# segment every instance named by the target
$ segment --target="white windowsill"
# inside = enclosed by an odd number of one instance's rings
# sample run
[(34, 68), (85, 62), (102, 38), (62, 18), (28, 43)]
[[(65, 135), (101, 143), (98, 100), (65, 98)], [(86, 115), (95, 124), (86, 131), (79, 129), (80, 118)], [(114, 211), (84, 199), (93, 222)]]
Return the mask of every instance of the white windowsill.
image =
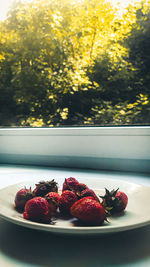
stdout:
[(0, 163), (28, 164), (48, 166), (68, 167), (87, 168), (111, 170), (118, 170), (150, 172), (150, 126), (137, 126), (132, 127), (85, 127), (63, 128), (10, 128), (0, 129)]

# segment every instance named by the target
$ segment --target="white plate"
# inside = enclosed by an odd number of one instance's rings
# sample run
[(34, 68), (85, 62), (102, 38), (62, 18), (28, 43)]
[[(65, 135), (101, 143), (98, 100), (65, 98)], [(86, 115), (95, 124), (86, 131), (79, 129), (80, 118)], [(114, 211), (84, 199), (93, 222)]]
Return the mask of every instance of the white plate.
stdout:
[(110, 190), (120, 188), (120, 191), (124, 191), (128, 196), (129, 200), (128, 205), (125, 212), (121, 215), (115, 216), (109, 218), (109, 223), (105, 222), (103, 226), (75, 226), (72, 220), (57, 220), (55, 225), (47, 224), (43, 224), (30, 221), (24, 219), (21, 214), (17, 212), (14, 208), (14, 200), (16, 192), (20, 189), (25, 186), (28, 188), (30, 187), (34, 188), (37, 181), (27, 182), (22, 183), (13, 185), (0, 190), (0, 216), (3, 218), (16, 224), (35, 229), (58, 233), (81, 234), (103, 234), (115, 232), (123, 231), (136, 228), (150, 224), (150, 187), (140, 185), (119, 180), (91, 178), (86, 179), (82, 179), (82, 182), (87, 184), (91, 188), (95, 190), (98, 195), (104, 194), (104, 188), (106, 187)]

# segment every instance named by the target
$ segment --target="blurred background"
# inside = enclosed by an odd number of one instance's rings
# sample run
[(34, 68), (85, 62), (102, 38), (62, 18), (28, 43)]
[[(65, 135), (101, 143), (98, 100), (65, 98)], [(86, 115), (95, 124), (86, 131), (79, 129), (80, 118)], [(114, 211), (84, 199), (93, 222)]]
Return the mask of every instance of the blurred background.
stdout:
[(150, 0), (71, 0), (28, 0), (24, 1), (0, 0), (0, 127), (48, 127), (71, 126), (103, 126), (126, 125), (150, 125)]

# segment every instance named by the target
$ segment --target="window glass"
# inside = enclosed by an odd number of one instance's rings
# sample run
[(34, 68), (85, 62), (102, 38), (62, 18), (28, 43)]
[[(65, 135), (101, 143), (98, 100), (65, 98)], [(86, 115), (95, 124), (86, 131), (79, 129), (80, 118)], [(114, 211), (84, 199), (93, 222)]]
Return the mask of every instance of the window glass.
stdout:
[[(94, 126), (131, 125), (150, 125), (150, 8), (150, 0), (144, 0), (74, 0), (58, 0), (16, 1), (7, 0), (1, 1), (0, 28), (0, 127), (45, 127), (68, 126)], [(7, 6), (10, 6), (6, 16)]]

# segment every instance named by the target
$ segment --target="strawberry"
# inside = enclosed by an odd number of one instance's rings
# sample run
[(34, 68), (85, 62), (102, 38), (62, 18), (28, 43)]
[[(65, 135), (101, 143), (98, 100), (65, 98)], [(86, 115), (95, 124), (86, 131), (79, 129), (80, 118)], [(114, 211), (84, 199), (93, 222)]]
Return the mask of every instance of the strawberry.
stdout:
[(23, 210), (25, 205), (27, 201), (33, 198), (33, 195), (31, 191), (31, 186), (30, 189), (25, 188), (21, 189), (16, 193), (15, 200), (15, 205), (16, 209), (21, 210)]
[(45, 223), (50, 222), (50, 216), (48, 203), (46, 199), (42, 197), (36, 197), (28, 201), (25, 205), (25, 209), (23, 215), (23, 216), (25, 219), (34, 221), (39, 222)]
[(70, 190), (71, 191), (76, 191), (79, 183), (75, 178), (71, 177), (64, 180), (66, 181), (63, 183), (63, 186), (62, 191)]
[(77, 201), (77, 197), (75, 193), (72, 191), (67, 190), (63, 191), (63, 192), (60, 197), (59, 204), (59, 208), (60, 212), (64, 214), (68, 214), (70, 211), (70, 207)]
[(79, 183), (77, 187), (77, 191), (80, 192), (84, 191), (82, 190), (88, 189), (88, 186), (87, 185), (83, 183)]
[(125, 210), (126, 207), (128, 203), (128, 199), (127, 195), (123, 192), (119, 191), (118, 190), (115, 196), (116, 200), (115, 210), (118, 212), (122, 212), (121, 211)]
[(102, 205), (107, 209), (105, 210), (109, 210), (110, 213), (120, 212), (124, 210), (125, 210), (126, 207), (128, 203), (128, 198), (126, 194), (123, 192), (119, 191), (118, 192), (119, 188), (116, 190), (109, 191), (109, 190), (105, 188), (105, 194), (104, 196), (100, 196), (102, 199)]
[(54, 179), (50, 181), (40, 181), (37, 185), (36, 183), (36, 187), (33, 192), (34, 196), (40, 196), (42, 197), (46, 195), (47, 193), (52, 192), (58, 192), (58, 189), (57, 184), (54, 180)]
[(58, 193), (54, 192), (50, 192), (45, 196), (45, 200), (46, 199), (48, 203), (50, 213), (51, 212), (55, 212), (57, 209), (59, 205), (60, 195)]
[(71, 215), (72, 215), (80, 220), (85, 223), (96, 225), (103, 223), (106, 217), (106, 215), (104, 207), (97, 201), (92, 197), (85, 197), (75, 202), (70, 209), (70, 211)]
[(82, 191), (80, 196), (81, 198), (89, 196), (93, 196), (96, 201), (100, 202), (99, 198), (97, 196), (93, 190), (91, 189), (86, 189)]
[(83, 190), (88, 189), (87, 185), (82, 183), (79, 183), (77, 186), (76, 191), (74, 191), (76, 194), (79, 200), (81, 197), (82, 190), (83, 191), (85, 191)]

